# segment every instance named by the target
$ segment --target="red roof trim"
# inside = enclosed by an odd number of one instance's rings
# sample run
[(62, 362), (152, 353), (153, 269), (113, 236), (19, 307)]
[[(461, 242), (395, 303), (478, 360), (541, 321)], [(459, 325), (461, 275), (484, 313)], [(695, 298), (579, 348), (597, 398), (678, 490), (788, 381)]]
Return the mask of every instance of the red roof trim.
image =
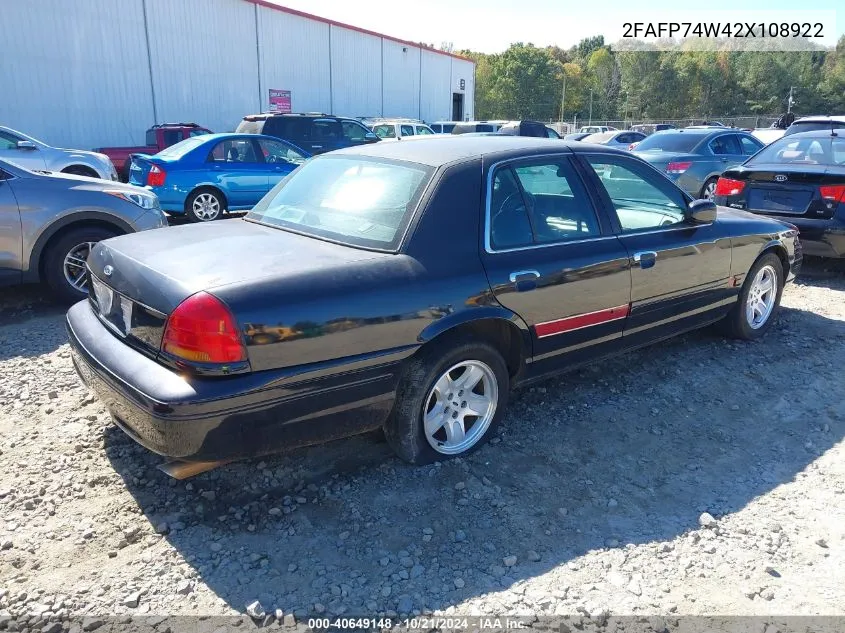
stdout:
[(271, 9), (335, 26), (382, 38), (402, 44), (413, 47), (458, 59), (475, 63), (472, 59), (459, 55), (440, 50), (434, 48), (362, 28), (304, 12), (280, 5), (274, 3), (267, 0), (245, 0), (248, 2)]

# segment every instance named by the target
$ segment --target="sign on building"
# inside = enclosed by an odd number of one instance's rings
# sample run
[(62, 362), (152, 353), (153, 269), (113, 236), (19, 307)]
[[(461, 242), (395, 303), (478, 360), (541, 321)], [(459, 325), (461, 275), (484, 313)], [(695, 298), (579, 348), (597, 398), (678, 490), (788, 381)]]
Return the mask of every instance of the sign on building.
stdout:
[(285, 90), (269, 89), (269, 110), (273, 112), (288, 113), (292, 112), (291, 105), (291, 90)]

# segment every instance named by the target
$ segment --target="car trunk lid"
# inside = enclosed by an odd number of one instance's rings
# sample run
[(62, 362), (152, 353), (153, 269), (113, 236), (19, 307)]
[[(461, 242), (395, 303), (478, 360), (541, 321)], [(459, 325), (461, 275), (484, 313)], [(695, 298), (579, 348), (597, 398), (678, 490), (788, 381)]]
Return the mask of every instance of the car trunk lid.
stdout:
[(129, 175), (128, 183), (138, 186), (145, 186), (147, 183), (147, 178), (150, 171), (154, 165), (162, 165), (163, 161), (156, 159), (152, 156), (147, 154), (131, 154), (127, 160), (131, 163), (128, 171)]
[(95, 311), (112, 332), (148, 353), (157, 354), (167, 317), (184, 299), (200, 291), (211, 292), (228, 285), (260, 280), (266, 276), (293, 275), (346, 266), (362, 260), (389, 255), (332, 243), (239, 219), (230, 219), (205, 224), (182, 226), (121, 236), (100, 242), (93, 248), (88, 259), (90, 286), (89, 299)]
[(837, 203), (822, 197), (821, 187), (829, 183), (828, 169), (822, 165), (811, 167), (804, 165), (787, 166), (779, 164), (761, 164), (746, 173), (745, 201), (746, 209), (760, 214), (804, 216), (816, 218), (830, 218), (836, 210)]

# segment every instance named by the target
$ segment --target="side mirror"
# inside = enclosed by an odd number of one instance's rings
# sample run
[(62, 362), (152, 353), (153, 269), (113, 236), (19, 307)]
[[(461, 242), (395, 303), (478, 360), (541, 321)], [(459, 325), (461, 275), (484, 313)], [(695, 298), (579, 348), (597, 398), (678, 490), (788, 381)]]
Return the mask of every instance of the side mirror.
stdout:
[(709, 224), (715, 221), (717, 216), (717, 206), (712, 200), (704, 199), (699, 199), (689, 203), (685, 215), (686, 220), (696, 224)]
[(34, 150), (38, 149), (36, 145), (32, 141), (22, 140), (16, 143), (17, 149)]

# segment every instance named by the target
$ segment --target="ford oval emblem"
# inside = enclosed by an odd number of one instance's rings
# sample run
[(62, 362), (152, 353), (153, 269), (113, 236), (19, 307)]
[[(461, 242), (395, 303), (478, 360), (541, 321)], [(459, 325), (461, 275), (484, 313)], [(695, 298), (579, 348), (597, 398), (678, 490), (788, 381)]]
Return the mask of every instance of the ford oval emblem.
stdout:
[(106, 277), (110, 277), (112, 275), (113, 271), (113, 266), (110, 265), (106, 265), (103, 269), (103, 273)]
[(774, 176), (774, 180), (777, 182), (783, 182), (787, 181), (787, 176), (782, 174), (779, 174)]

